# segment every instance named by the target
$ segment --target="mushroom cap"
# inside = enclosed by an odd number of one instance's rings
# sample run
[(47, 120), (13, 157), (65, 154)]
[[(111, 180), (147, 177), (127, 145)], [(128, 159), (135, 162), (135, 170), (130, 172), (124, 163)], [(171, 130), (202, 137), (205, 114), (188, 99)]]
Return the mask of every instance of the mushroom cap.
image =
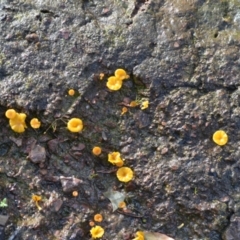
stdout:
[(115, 91), (119, 90), (122, 86), (122, 80), (119, 78), (115, 76), (112, 76), (108, 78), (107, 84), (106, 84), (109, 89)]
[(101, 154), (101, 151), (102, 153), (101, 147), (96, 146), (92, 149), (92, 153), (97, 156)]
[(118, 206), (118, 208), (125, 208), (126, 207), (126, 203), (123, 201), (121, 201)]
[(213, 137), (213, 141), (217, 144), (221, 146), (225, 145), (228, 141), (228, 136), (225, 131), (221, 130), (219, 130), (214, 133), (212, 139)]
[(120, 159), (116, 161), (115, 164), (117, 167), (121, 167), (125, 164), (124, 163), (122, 159)]
[(21, 133), (25, 131), (25, 128), (27, 128), (25, 121), (26, 117), (26, 114), (22, 113), (16, 113), (16, 116), (13, 118), (9, 120), (9, 124), (10, 124), (12, 130), (16, 132)]
[(115, 72), (115, 76), (119, 78), (120, 80), (124, 80), (129, 78), (129, 76), (124, 69), (117, 69)]
[(98, 222), (102, 222), (103, 218), (104, 217), (100, 214), (95, 214), (94, 217), (94, 221)]
[(142, 102), (140, 107), (141, 107), (142, 110), (146, 109), (146, 107), (147, 109), (149, 105), (149, 101), (147, 100), (143, 102)]
[(17, 113), (14, 109), (9, 109), (5, 112), (5, 116), (9, 119), (12, 119), (16, 117)]
[(141, 231), (137, 231), (136, 234), (136, 238), (132, 239), (135, 240), (144, 240), (144, 232)]
[(25, 122), (26, 116), (26, 114), (24, 113), (18, 113), (17, 115), (19, 116), (17, 117), (20, 122), (25, 126), (23, 127), (27, 127)]
[(102, 237), (104, 233), (104, 229), (100, 226), (96, 225), (95, 227), (92, 227), (90, 231), (92, 238), (101, 238)]
[(30, 124), (32, 128), (36, 129), (40, 127), (41, 126), (41, 122), (36, 118), (32, 118), (34, 119), (31, 119)]
[(108, 161), (113, 164), (116, 164), (122, 161), (121, 157), (119, 152), (112, 152), (108, 154)]
[(127, 167), (122, 167), (118, 169), (116, 175), (117, 173), (117, 177), (119, 181), (124, 182), (128, 182), (133, 179), (133, 172), (131, 168)]
[(34, 195), (36, 194), (32, 195), (32, 200), (35, 202), (41, 201), (42, 199), (42, 197), (38, 195)]
[(25, 126), (21, 123), (15, 123), (17, 124), (13, 123), (11, 124), (10, 122), (11, 129), (16, 132), (19, 133), (21, 133), (25, 131)]
[(77, 118), (73, 118), (69, 120), (67, 124), (67, 127), (69, 131), (74, 132), (80, 132), (83, 128), (83, 123), (81, 119)]
[(69, 89), (68, 91), (68, 95), (73, 96), (74, 96), (75, 92), (75, 90), (73, 89)]

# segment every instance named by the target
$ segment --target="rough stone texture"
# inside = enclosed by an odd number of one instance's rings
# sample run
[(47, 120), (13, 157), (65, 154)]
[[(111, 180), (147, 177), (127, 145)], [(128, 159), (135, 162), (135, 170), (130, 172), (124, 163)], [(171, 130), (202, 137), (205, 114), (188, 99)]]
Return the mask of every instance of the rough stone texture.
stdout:
[(240, 234), (240, 217), (236, 216), (232, 215), (234, 216), (232, 216), (230, 221), (231, 221), (230, 225), (227, 229), (224, 235), (223, 234), (223, 239), (226, 240), (234, 240), (239, 238)]
[[(9, 216), (12, 222), (24, 215), (32, 217), (26, 202), (27, 194), (33, 193), (29, 179), (37, 174), (41, 182), (36, 188), (48, 197), (49, 192), (56, 191), (63, 199), (63, 205), (59, 211), (61, 218), (55, 225), (56, 216), (49, 212), (38, 231), (30, 227), (31, 221), (24, 224), (20, 232), (26, 240), (28, 236), (45, 239), (54, 236), (59, 239), (74, 238), (75, 234), (87, 240), (89, 229), (88, 222), (96, 208), (101, 209), (105, 214), (107, 228), (104, 239), (118, 239), (124, 236), (133, 237), (132, 233), (139, 229), (167, 234), (177, 240), (202, 239), (219, 240), (232, 238), (231, 234), (238, 232), (238, 219), (232, 216), (239, 216), (240, 208), (239, 160), (240, 98), (239, 80), (240, 16), (240, 3), (235, 0), (210, 1), (198, 0), (125, 0), (92, 1), (8, 0), (0, 2), (0, 85), (1, 96), (0, 100), (2, 117), (6, 108), (13, 107), (25, 112), (30, 116), (39, 116), (47, 133), (48, 126), (52, 131), (42, 143), (51, 154), (46, 164), (45, 179), (38, 172), (38, 168), (23, 161), (25, 151), (19, 150), (7, 137), (13, 133), (4, 128), (0, 134), (1, 147), (0, 152), (0, 166), (5, 174), (0, 184), (5, 189), (0, 191), (1, 196), (9, 195), (10, 210), (18, 207), (19, 211), (15, 217)], [(133, 167), (135, 174), (134, 184), (125, 186), (131, 192), (128, 207), (133, 211), (137, 209), (143, 218), (115, 215), (110, 213), (100, 195), (115, 182), (118, 188), (123, 187), (109, 174), (114, 172), (105, 161), (107, 151), (123, 150), (126, 165)], [(63, 194), (57, 182), (51, 181), (51, 176), (62, 176), (69, 177), (75, 176), (87, 183), (82, 196), (77, 203)], [(114, 93), (106, 91), (105, 81), (99, 81), (99, 74), (112, 75), (116, 68), (124, 68), (131, 76), (131, 81), (126, 81), (122, 90)], [(70, 135), (61, 121), (64, 116), (81, 116), (86, 124), (82, 135)], [(126, 97), (130, 99), (149, 99), (149, 108), (143, 111), (138, 108), (131, 109), (128, 114), (120, 117), (118, 106)], [(219, 129), (225, 130), (229, 136), (229, 143), (223, 147), (216, 146), (211, 139), (213, 133)], [(101, 143), (105, 151), (100, 161), (91, 155), (90, 150), (97, 143)], [(78, 91), (79, 95), (71, 99), (65, 96), (70, 87)], [(28, 129), (23, 143), (38, 134)], [(82, 142), (86, 148), (75, 153), (68, 149), (75, 149)], [(17, 181), (13, 184), (8, 178), (19, 172)], [(10, 226), (6, 231), (9, 236), (15, 232)], [(15, 137), (14, 143), (21, 142), (21, 138)], [(0, 119), (3, 124), (7, 125), (5, 119)], [(78, 216), (74, 218), (73, 213), (77, 212)]]
[(60, 179), (63, 190), (63, 192), (70, 193), (71, 193), (75, 190), (78, 189), (83, 182), (82, 180), (75, 178), (65, 177), (61, 176)]
[(45, 148), (39, 145), (34, 145), (31, 149), (29, 155), (29, 159), (34, 163), (38, 163), (45, 162), (46, 158), (46, 152)]

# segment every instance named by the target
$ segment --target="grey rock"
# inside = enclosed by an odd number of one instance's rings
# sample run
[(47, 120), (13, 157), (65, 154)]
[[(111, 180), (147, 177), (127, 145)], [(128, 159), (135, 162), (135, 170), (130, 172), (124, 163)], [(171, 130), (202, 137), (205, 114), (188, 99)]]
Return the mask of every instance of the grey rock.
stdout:
[(29, 159), (34, 163), (40, 163), (45, 162), (46, 158), (46, 152), (45, 148), (39, 145), (34, 145), (31, 149), (29, 155)]
[(74, 177), (67, 177), (61, 176), (60, 179), (62, 185), (63, 191), (63, 192), (67, 193), (71, 193), (73, 191), (77, 189), (79, 189), (79, 188), (83, 182), (82, 180)]
[(234, 215), (231, 217), (230, 224), (227, 228), (224, 234), (223, 235), (223, 239), (226, 240), (234, 240), (239, 239), (240, 235), (240, 217), (235, 215)]

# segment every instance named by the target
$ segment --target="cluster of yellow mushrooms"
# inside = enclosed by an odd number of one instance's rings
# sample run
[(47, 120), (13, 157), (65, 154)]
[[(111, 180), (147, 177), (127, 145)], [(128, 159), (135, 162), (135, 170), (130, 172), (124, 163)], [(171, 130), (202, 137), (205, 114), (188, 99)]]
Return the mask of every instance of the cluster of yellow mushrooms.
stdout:
[[(19, 113), (17, 112), (13, 109), (9, 109), (5, 112), (5, 116), (9, 119), (9, 124), (12, 130), (18, 133), (21, 133), (25, 131), (25, 128), (27, 128), (25, 121), (26, 119), (26, 114), (24, 113)], [(40, 127), (41, 123), (40, 122), (37, 118), (32, 118), (30, 122), (31, 127), (36, 129)]]
[[(118, 151), (108, 153), (108, 161), (112, 164), (119, 168), (117, 169), (116, 175), (119, 181), (124, 182), (128, 182), (132, 180), (134, 176), (134, 172), (131, 168), (124, 166), (124, 161)], [(26, 114), (17, 112), (13, 109), (9, 109), (5, 112), (5, 116), (9, 119), (9, 124), (12, 130), (18, 133), (23, 133), (27, 127), (25, 120), (26, 120)], [(114, 76), (109, 77), (107, 81), (106, 85), (111, 91), (115, 91), (119, 90), (122, 86), (124, 80), (128, 79), (129, 77), (125, 70), (121, 69), (117, 69), (114, 74)], [(94, 221), (97, 222), (102, 222), (102, 215), (96, 214), (93, 221), (90, 222), (90, 226), (92, 227), (90, 231), (92, 238), (101, 238), (104, 234), (104, 230), (100, 225), (95, 225)], [(67, 124), (67, 128), (70, 132), (77, 133), (81, 132), (83, 129), (83, 121), (79, 118), (71, 118)], [(213, 141), (217, 144), (221, 146), (225, 145), (228, 141), (228, 137), (226, 133), (222, 130), (217, 130), (213, 135)], [(37, 118), (33, 118), (30, 122), (31, 128), (37, 129), (41, 127), (41, 122)], [(33, 195), (31, 199), (35, 202), (38, 209), (41, 210), (39, 203), (42, 199), (41, 196)], [(102, 151), (101, 147), (95, 146), (92, 150), (93, 155), (97, 156), (101, 155)], [(132, 240), (144, 240), (144, 232), (138, 231), (135, 238)], [(149, 103), (147, 99), (141, 103), (140, 107), (142, 110), (148, 108)], [(135, 107), (140, 104), (135, 101), (131, 101), (128, 107)], [(71, 96), (75, 96), (75, 90), (71, 89), (67, 92)], [(123, 106), (121, 115), (127, 113), (127, 108)], [(127, 207), (125, 202), (121, 202), (121, 206), (118, 207), (121, 208)], [(104, 74), (102, 72), (99, 77), (101, 81), (104, 77)], [(74, 198), (78, 195), (78, 191), (74, 191), (73, 194)]]

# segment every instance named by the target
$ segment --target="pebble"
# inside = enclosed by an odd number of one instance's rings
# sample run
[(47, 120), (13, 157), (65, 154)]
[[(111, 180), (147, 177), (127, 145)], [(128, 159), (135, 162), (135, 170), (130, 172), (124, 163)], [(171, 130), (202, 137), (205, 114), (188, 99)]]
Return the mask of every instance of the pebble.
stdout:
[(34, 163), (40, 163), (45, 161), (46, 159), (46, 152), (45, 148), (39, 145), (34, 145), (31, 149), (28, 157), (29, 157), (30, 160)]

